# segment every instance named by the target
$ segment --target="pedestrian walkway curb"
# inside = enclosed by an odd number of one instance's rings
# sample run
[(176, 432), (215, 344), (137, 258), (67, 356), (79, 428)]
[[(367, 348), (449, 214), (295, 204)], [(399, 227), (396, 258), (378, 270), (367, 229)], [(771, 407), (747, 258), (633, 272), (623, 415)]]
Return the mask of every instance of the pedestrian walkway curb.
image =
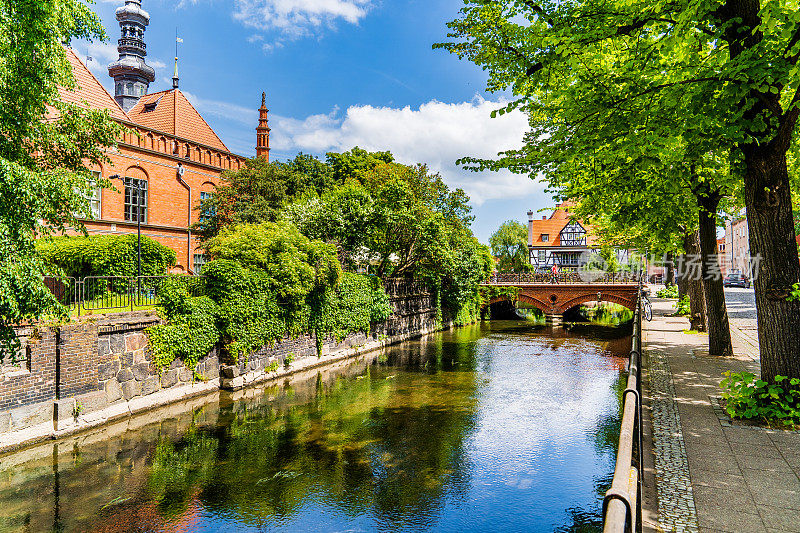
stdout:
[(651, 432), (644, 447), (652, 458), (654, 486), (647, 486), (645, 492), (657, 497), (657, 505), (652, 506), (650, 522), (645, 524), (647, 531), (678, 532), (800, 532), (800, 433), (743, 426), (721, 416), (717, 399), (722, 394), (719, 385), (725, 371), (759, 373), (757, 329), (753, 320), (730, 320), (735, 356), (723, 358), (707, 355), (707, 335), (683, 333), (689, 327), (686, 319), (672, 316), (672, 301), (653, 299), (654, 321), (643, 324), (646, 370), (645, 401), (649, 407)]

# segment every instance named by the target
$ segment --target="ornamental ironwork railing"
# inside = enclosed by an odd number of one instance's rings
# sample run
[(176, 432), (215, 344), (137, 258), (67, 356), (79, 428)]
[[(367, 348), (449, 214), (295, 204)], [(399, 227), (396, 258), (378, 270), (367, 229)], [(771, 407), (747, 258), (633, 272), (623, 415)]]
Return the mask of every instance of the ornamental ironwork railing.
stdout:
[(138, 277), (116, 276), (90, 276), (79, 280), (72, 277), (45, 277), (43, 282), (61, 304), (78, 315), (89, 312), (133, 310), (137, 308), (155, 307), (161, 303), (161, 295), (166, 281), (181, 284), (190, 296), (205, 296), (205, 278), (201, 276), (173, 275), (171, 276), (142, 276)]
[(486, 285), (518, 284), (545, 284), (550, 283), (573, 284), (585, 284), (589, 283), (598, 284), (632, 284), (639, 283), (642, 273), (628, 271), (611, 273), (603, 272), (579, 271), (577, 272), (562, 272), (557, 274), (526, 272), (496, 272), (487, 280)]

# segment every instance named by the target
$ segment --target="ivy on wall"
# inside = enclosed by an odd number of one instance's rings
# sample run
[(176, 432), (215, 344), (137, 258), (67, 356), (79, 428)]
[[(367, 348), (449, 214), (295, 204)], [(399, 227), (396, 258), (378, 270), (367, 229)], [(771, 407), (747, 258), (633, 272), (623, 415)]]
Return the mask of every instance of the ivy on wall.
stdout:
[(164, 369), (177, 357), (192, 367), (217, 343), (221, 343), (224, 357), (233, 362), (285, 337), (309, 333), (316, 334), (319, 351), (324, 337), (331, 335), (339, 340), (356, 331), (369, 332), (372, 324), (386, 319), (392, 312), (389, 300), (377, 277), (342, 272), (333, 248), (318, 241), (312, 241), (285, 224), (266, 223), (258, 226), (246, 225), (224, 233), (212, 243), (217, 258), (204, 266), (205, 297), (190, 297), (183, 284), (174, 283), (162, 288), (161, 307), (168, 324), (151, 327), (148, 331), (155, 364)]

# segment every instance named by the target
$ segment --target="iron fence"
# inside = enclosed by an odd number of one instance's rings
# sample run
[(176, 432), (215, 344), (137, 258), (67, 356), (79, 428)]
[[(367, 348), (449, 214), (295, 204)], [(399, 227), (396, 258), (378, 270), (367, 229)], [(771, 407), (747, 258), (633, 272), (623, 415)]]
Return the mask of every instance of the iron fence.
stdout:
[(642, 273), (629, 271), (609, 273), (597, 273), (585, 271), (587, 272), (564, 272), (554, 275), (550, 273), (516, 272), (496, 272), (488, 279), (487, 284), (545, 284), (550, 283), (573, 284), (624, 284), (639, 283)]
[(642, 285), (640, 281), (640, 289), (634, 316), (631, 351), (629, 356), (627, 384), (623, 396), (622, 417), (616, 463), (611, 486), (605, 495), (603, 503), (603, 533), (641, 532), (642, 526), (642, 416), (641, 387), (642, 315)]
[(137, 307), (153, 307), (160, 304), (162, 291), (166, 282), (182, 284), (190, 296), (205, 296), (205, 285), (203, 276), (142, 276), (138, 277), (116, 276), (89, 276), (80, 280), (70, 277), (63, 278), (53, 277), (45, 277), (43, 282), (61, 304), (79, 315), (83, 312), (110, 311), (127, 309), (133, 310)]

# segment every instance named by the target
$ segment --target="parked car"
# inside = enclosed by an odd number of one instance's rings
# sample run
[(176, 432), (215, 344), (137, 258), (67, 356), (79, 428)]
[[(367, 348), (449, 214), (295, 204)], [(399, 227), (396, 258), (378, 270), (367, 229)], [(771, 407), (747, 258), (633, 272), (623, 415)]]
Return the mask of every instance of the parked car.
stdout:
[(749, 278), (745, 275), (740, 273), (730, 273), (724, 277), (723, 282), (723, 287), (733, 287), (750, 288), (750, 282)]

